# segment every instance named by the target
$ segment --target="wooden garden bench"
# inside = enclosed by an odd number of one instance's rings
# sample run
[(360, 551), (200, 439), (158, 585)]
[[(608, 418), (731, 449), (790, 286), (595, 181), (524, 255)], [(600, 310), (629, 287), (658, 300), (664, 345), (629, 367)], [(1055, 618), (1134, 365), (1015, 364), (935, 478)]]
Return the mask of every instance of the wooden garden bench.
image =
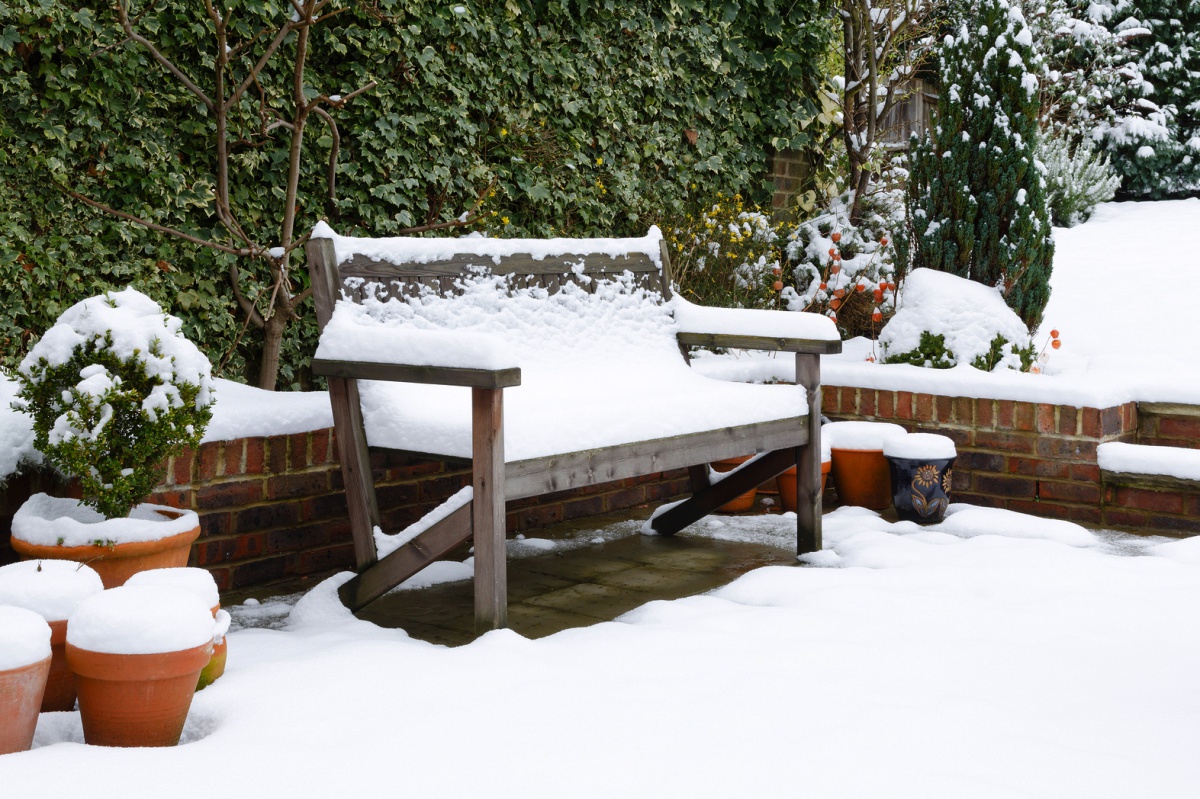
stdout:
[[(660, 509), (649, 523), (656, 534), (672, 535), (737, 496), (797, 464), (799, 470), (797, 541), (800, 554), (821, 549), (820, 441), (820, 355), (842, 349), (834, 324), (823, 316), (790, 312), (699, 308), (671, 295), (669, 254), (656, 228), (641, 239), (511, 240), (470, 237), (439, 239), (377, 239), (340, 237), (321, 223), (306, 246), (321, 336), (312, 371), (328, 379), (358, 571), (339, 591), (344, 604), (356, 611), (473, 536), (476, 620), (481, 630), (506, 626), (506, 501), (687, 467), (693, 485), (691, 498)], [(408, 540), (379, 558), (376, 541), (383, 540), (367, 446), (441, 458), (471, 458), (473, 484), (409, 529)], [(707, 379), (687, 366), (688, 345), (795, 352), (797, 385), (752, 385)], [(759, 456), (719, 480), (710, 480), (709, 461), (759, 452)]]

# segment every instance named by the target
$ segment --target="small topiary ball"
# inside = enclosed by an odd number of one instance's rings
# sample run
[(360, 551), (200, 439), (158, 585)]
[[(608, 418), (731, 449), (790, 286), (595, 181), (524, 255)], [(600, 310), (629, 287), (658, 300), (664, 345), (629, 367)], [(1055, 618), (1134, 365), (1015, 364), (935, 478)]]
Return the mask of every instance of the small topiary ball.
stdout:
[(81, 480), (82, 502), (110, 518), (125, 517), (161, 481), (165, 458), (198, 443), (210, 419), (214, 397), (210, 361), (180, 333), (181, 320), (163, 313), (154, 301), (132, 288), (84, 299), (64, 312), (23, 360), (18, 369), (19, 388), (16, 405), (33, 415), (36, 447), (55, 469)]

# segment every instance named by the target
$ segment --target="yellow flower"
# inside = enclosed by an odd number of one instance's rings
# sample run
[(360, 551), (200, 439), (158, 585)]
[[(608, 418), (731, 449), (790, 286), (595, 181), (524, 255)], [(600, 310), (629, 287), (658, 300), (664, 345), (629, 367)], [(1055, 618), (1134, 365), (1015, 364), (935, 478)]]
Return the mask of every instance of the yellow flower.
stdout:
[(501, 128), (500, 134), (502, 137), (508, 135), (508, 132), (506, 128)]
[(597, 157), (596, 160), (596, 164), (598, 165), (602, 165), (603, 163), (603, 158), (601, 157)]
[(510, 221), (508, 217), (506, 216), (501, 218), (502, 224), (507, 225), (509, 225)]

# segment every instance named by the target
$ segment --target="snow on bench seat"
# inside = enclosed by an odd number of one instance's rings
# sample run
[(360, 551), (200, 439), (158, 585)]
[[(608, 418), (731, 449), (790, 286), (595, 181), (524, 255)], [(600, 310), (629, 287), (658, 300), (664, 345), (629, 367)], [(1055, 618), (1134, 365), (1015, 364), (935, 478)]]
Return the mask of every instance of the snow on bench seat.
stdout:
[[(331, 360), (358, 360), (486, 369), (520, 366), (522, 384), (505, 392), (505, 458), (509, 462), (741, 425), (792, 418), (807, 414), (804, 389), (789, 385), (752, 385), (714, 380), (695, 373), (680, 355), (675, 335), (684, 328), (696, 333), (722, 329), (721, 319), (747, 335), (836, 340), (837, 334), (830, 320), (815, 315), (699, 308), (678, 299), (664, 304), (658, 294), (638, 286), (628, 275), (567, 282), (553, 295), (541, 288), (513, 288), (501, 276), (481, 274), (460, 281), (461, 294), (447, 297), (429, 289), (416, 297), (379, 299), (368, 294), (361, 303), (339, 301), (323, 333), (316, 357)], [(454, 457), (471, 456), (470, 392), (454, 386), (362, 381), (359, 390), (370, 445)]]

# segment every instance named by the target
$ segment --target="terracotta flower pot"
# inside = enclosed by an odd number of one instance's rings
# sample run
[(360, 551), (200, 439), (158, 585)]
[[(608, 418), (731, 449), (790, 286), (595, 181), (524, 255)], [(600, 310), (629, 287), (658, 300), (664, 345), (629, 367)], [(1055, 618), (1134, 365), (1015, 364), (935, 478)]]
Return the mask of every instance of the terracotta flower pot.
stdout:
[[(757, 488), (754, 488), (734, 498), (718, 508), (716, 512), (729, 513), (743, 513), (752, 509), (756, 498)], [(753, 456), (740, 456), (716, 461), (711, 464), (713, 470), (722, 473), (727, 473), (749, 460)]]
[(76, 696), (74, 677), (67, 664), (65, 651), (67, 620), (56, 620), (48, 622), (52, 630), (51, 641), (52, 653), (48, 679), (41, 708), (42, 712), (74, 711)]
[[(227, 659), (228, 649), (227, 637), (223, 633), (219, 638), (214, 640), (212, 655), (209, 662), (203, 669), (199, 678), (196, 690), (202, 690), (214, 682), (224, 674)], [(216, 620), (220, 611), (220, 604), (212, 608), (213, 619)]]
[[(785, 512), (797, 512), (797, 498), (798, 494), (797, 479), (797, 467), (792, 467), (776, 477), (782, 507)], [(832, 465), (831, 461), (827, 460), (821, 463), (821, 491), (824, 492), (828, 476)]]
[(0, 755), (28, 750), (32, 744), (42, 700), (51, 666), (52, 657), (48, 656), (40, 661), (20, 667), (7, 670), (0, 670)]
[(886, 510), (892, 503), (891, 483), (888, 465), (881, 449), (862, 450), (833, 447), (831, 471), (839, 502), (844, 505), (854, 505), (876, 510)]
[[(157, 540), (125, 543), (108, 546), (93, 544), (78, 546), (63, 546), (32, 544), (14, 536), (11, 540), (12, 547), (24, 559), (55, 559), (85, 562), (99, 574), (106, 589), (122, 586), (132, 574), (149, 569), (186, 566), (192, 543), (199, 537), (200, 529), (198, 523), (193, 529)], [(184, 512), (177, 512), (173, 518), (181, 517)], [(168, 511), (157, 511), (168, 518)]]
[(200, 674), (212, 657), (212, 642), (176, 652), (130, 655), (102, 653), (66, 645), (68, 662), (75, 675), (85, 740), (88, 744), (125, 747), (142, 746), (174, 746), (179, 742)]

